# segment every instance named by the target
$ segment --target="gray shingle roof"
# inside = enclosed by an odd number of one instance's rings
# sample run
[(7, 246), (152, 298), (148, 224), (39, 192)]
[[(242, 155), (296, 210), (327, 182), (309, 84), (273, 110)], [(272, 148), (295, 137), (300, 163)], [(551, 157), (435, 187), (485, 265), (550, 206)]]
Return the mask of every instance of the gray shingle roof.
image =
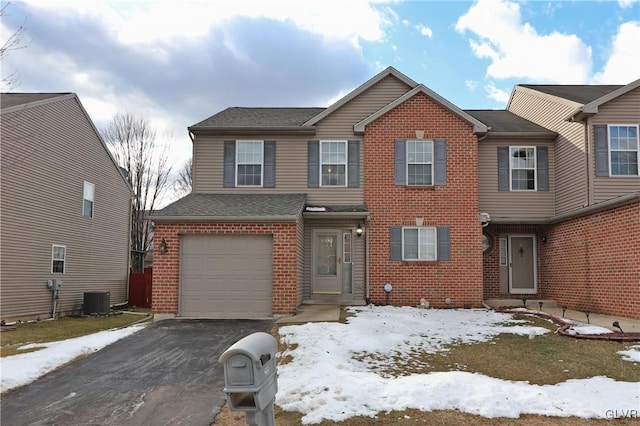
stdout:
[(491, 128), (490, 133), (536, 133), (552, 135), (554, 132), (527, 120), (507, 110), (464, 110), (470, 115), (474, 117)]
[(624, 86), (620, 85), (548, 85), (522, 84), (520, 86), (529, 88), (540, 92), (559, 97), (583, 104), (587, 104)]
[(194, 125), (189, 127), (189, 129), (207, 128), (254, 128), (283, 127), (299, 127), (308, 120), (323, 111), (326, 108), (260, 108), (238, 107), (230, 107)]
[(0, 93), (0, 108), (4, 109), (39, 101), (46, 100), (52, 98), (68, 95), (71, 93)]
[(307, 194), (210, 194), (192, 193), (162, 209), (154, 212), (151, 216), (152, 220), (160, 220), (164, 218), (201, 218), (232, 219), (245, 218), (252, 220), (262, 217), (289, 217), (298, 215), (303, 209)]

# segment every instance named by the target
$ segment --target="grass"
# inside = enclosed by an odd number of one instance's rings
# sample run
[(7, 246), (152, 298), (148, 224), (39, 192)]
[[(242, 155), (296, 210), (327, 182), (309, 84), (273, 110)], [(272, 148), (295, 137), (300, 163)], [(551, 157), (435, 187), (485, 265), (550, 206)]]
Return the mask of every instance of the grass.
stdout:
[[(34, 351), (40, 349), (18, 350), (19, 347), (32, 343), (44, 343), (63, 340), (86, 335), (109, 329), (123, 327), (146, 317), (139, 315), (122, 313), (117, 315), (103, 316), (75, 317), (68, 317), (56, 320), (48, 320), (33, 322), (19, 323), (11, 327), (4, 328), (0, 335), (0, 357), (15, 355)], [(149, 313), (144, 310), (136, 309), (136, 312)]]

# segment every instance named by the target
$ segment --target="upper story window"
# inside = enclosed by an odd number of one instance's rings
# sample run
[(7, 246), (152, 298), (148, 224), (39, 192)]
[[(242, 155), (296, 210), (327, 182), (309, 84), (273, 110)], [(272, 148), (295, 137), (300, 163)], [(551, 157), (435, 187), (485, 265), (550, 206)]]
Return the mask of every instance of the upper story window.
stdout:
[(536, 190), (536, 151), (535, 147), (510, 147), (510, 164), (511, 190), (517, 191), (518, 190)]
[(347, 141), (321, 141), (320, 146), (320, 157), (321, 165), (320, 169), (321, 177), (321, 186), (346, 186), (347, 182)]
[(550, 159), (550, 150), (548, 146), (540, 145), (542, 146), (497, 146), (498, 174), (498, 191), (549, 191)]
[(66, 246), (58, 245), (52, 245), (52, 260), (51, 273), (65, 273), (66, 253)]
[(402, 260), (435, 261), (437, 258), (437, 250), (436, 227), (404, 227), (402, 232)]
[(236, 165), (237, 169), (236, 176), (236, 186), (262, 186), (263, 162), (263, 141), (237, 141), (236, 148)]
[(638, 167), (639, 161), (640, 146), (637, 125), (608, 125), (609, 141), (609, 148), (610, 174), (613, 176), (638, 176), (640, 171)]
[(83, 189), (83, 216), (88, 218), (92, 218), (94, 213), (94, 201), (95, 185), (91, 183), (85, 181)]
[(425, 141), (420, 140), (416, 141), (407, 141), (406, 146), (407, 156), (406, 160), (407, 164), (407, 185), (433, 185), (433, 141)]

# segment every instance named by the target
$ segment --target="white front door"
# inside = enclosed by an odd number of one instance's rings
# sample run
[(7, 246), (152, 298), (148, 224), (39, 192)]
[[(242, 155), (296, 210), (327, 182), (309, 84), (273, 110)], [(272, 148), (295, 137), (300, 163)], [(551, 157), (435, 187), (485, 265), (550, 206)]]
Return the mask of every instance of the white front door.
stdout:
[(537, 294), (536, 245), (535, 235), (509, 235), (509, 291), (513, 294)]

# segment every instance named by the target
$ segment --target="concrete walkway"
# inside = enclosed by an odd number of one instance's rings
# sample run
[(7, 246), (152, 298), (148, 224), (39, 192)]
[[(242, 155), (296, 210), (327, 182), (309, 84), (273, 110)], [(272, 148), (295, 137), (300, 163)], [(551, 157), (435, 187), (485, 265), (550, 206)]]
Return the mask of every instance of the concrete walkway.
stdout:
[[(542, 310), (540, 309), (539, 300), (527, 300), (527, 309), (534, 311), (540, 311), (557, 317), (569, 319), (579, 324), (588, 324), (608, 328), (614, 331), (620, 331), (612, 325), (616, 320), (625, 333), (640, 333), (640, 320), (618, 317), (609, 316), (590, 312), (588, 320), (585, 312), (570, 310), (563, 312), (562, 308), (556, 306), (554, 301), (543, 300)], [(299, 312), (294, 316), (280, 318), (275, 322), (278, 324), (298, 324), (310, 322), (335, 322), (339, 321), (340, 317), (341, 306), (335, 305), (313, 304), (315, 305), (302, 305)], [(497, 308), (509, 306), (514, 307), (522, 307), (522, 302), (517, 299), (495, 299), (485, 301), (486, 305), (491, 308)]]
[[(563, 311), (562, 307), (557, 307), (554, 301), (547, 300), (536, 300), (527, 300), (526, 306), (528, 310), (538, 311), (561, 318), (569, 319), (581, 325), (588, 324), (607, 328), (616, 331), (620, 331), (615, 327), (613, 327), (613, 322), (617, 321), (622, 329), (626, 333), (640, 333), (640, 320), (633, 319), (615, 316), (611, 316), (594, 313), (589, 313), (588, 319), (586, 313), (581, 311), (569, 310)], [(523, 307), (521, 300), (515, 299), (494, 299), (485, 301), (486, 305), (492, 308), (517, 307)], [(543, 301), (542, 307), (538, 304)]]

